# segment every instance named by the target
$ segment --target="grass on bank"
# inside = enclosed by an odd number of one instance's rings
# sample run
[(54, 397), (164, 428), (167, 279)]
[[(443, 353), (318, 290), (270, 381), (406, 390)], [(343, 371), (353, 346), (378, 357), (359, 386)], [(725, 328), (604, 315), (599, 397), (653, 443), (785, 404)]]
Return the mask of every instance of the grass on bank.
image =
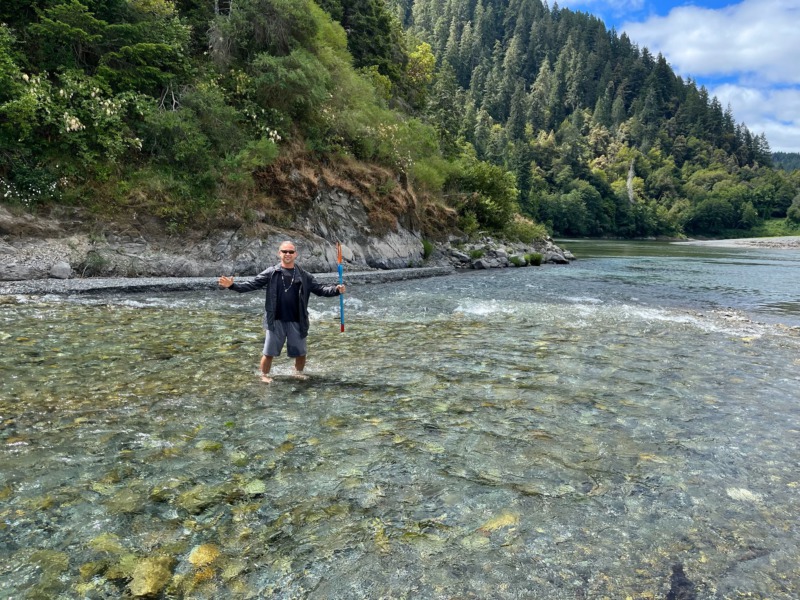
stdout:
[(795, 236), (800, 236), (800, 223), (795, 223), (788, 219), (770, 219), (751, 229), (749, 237), (772, 237)]
[(702, 236), (702, 239), (740, 239), (744, 238), (800, 236), (800, 223), (796, 223), (787, 218), (774, 218), (762, 222), (755, 226), (749, 229), (723, 229), (713, 236)]

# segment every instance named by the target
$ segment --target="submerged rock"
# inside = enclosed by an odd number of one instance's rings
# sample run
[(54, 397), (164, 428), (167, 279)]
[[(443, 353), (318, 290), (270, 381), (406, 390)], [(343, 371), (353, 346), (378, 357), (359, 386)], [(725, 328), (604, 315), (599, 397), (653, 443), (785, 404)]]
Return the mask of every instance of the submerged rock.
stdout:
[(172, 574), (171, 569), (175, 561), (170, 557), (151, 557), (140, 560), (134, 568), (131, 582), (128, 587), (133, 597), (146, 597), (155, 595), (162, 591), (170, 582), (172, 578)]
[(203, 485), (199, 485), (179, 495), (176, 502), (179, 507), (184, 509), (191, 514), (197, 514), (207, 507), (212, 505), (220, 498), (222, 493), (220, 488)]
[(212, 544), (203, 544), (195, 547), (191, 552), (188, 559), (191, 564), (196, 567), (203, 567), (211, 564), (218, 559), (221, 553), (218, 547)]
[(120, 539), (117, 535), (105, 532), (92, 539), (89, 543), (89, 547), (98, 552), (102, 552), (117, 555), (122, 554), (126, 551)]

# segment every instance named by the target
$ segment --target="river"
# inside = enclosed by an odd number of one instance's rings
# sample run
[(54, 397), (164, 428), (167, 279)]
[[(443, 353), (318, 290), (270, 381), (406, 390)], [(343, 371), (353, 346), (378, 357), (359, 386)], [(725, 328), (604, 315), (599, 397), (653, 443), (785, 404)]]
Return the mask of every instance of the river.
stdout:
[(340, 334), (337, 299), (313, 298), (307, 380), (295, 379), (285, 356), (275, 360), (276, 381), (266, 386), (257, 376), (263, 295), (220, 291), (8, 298), (0, 310), (0, 598), (114, 598), (126, 595), (171, 598), (500, 598), (585, 599), (666, 598), (670, 590), (703, 598), (800, 598), (800, 407), (800, 251), (695, 247), (670, 243), (563, 242), (579, 259), (570, 265), (496, 270), (377, 285), (350, 286), (346, 301), (346, 333)]

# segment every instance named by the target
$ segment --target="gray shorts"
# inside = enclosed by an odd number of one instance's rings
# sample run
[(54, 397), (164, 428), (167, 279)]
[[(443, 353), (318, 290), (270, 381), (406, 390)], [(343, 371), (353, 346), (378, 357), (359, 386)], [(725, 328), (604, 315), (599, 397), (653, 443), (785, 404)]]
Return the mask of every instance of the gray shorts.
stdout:
[(266, 331), (263, 355), (273, 357), (280, 356), (282, 350), (285, 343), (287, 344), (287, 353), (289, 357), (294, 358), (307, 355), (307, 350), (306, 339), (301, 337), (299, 322), (289, 322), (276, 320), (274, 324), (275, 332), (268, 329)]

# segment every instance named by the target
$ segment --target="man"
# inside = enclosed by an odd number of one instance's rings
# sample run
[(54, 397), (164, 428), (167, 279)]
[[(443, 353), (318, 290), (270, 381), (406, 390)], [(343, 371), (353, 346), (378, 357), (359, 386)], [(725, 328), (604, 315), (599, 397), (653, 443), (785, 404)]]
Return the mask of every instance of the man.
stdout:
[(269, 384), (272, 380), (269, 375), (274, 357), (280, 354), (285, 343), (288, 356), (295, 359), (295, 373), (301, 377), (306, 363), (307, 346), (306, 339), (309, 330), (308, 301), (311, 293), (328, 297), (337, 296), (345, 292), (345, 285), (324, 285), (317, 283), (312, 275), (296, 265), (297, 253), (295, 245), (289, 241), (285, 241), (280, 244), (278, 255), (280, 263), (265, 270), (249, 281), (242, 283), (234, 283), (234, 277), (223, 276), (219, 277), (219, 286), (238, 292), (249, 292), (266, 287), (265, 317), (264, 322), (266, 333), (264, 347), (260, 364), (262, 380)]

